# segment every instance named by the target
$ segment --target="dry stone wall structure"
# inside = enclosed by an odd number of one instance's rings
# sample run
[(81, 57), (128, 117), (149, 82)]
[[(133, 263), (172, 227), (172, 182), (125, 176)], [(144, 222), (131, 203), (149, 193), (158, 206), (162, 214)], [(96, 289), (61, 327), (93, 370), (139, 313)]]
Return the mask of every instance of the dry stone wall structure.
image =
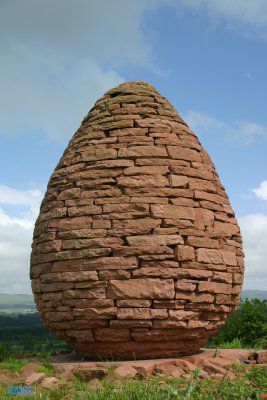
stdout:
[(31, 261), (32, 287), (38, 309), (44, 322), (58, 337), (63, 338), (79, 353), (92, 358), (148, 358), (176, 356), (194, 352), (214, 334), (239, 302), (244, 267), (241, 236), (232, 208), (212, 162), (196, 136), (166, 99), (149, 84), (142, 82), (129, 82), (110, 90), (95, 104), (70, 142), (50, 179), (35, 227)]

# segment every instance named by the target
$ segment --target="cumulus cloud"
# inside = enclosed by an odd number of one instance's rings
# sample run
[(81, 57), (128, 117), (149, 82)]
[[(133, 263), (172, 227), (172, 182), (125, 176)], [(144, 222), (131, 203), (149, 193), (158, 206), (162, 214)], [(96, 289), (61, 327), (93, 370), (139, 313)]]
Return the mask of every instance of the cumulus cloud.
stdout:
[(7, 293), (31, 293), (29, 275), (29, 264), (33, 229), (35, 220), (37, 216), (42, 195), (42, 193), (39, 189), (33, 190), (20, 190), (8, 187), (0, 184), (0, 203), (2, 207), (10, 207), (14, 206), (13, 215), (0, 208), (0, 249), (1, 271), (1, 284), (0, 291)]
[(239, 222), (244, 242), (245, 262), (245, 272), (244, 289), (257, 289), (266, 290), (267, 284), (266, 266), (267, 254), (267, 215), (261, 214), (251, 214), (239, 218)]
[(74, 1), (70, 0), (47, 1), (35, 0), (2, 1), (0, 5), (0, 37), (1, 53), (0, 76), (0, 135), (23, 134), (39, 130), (57, 139), (70, 137), (95, 100), (111, 87), (123, 82), (124, 78), (118, 71), (122, 65), (139, 65), (157, 71), (157, 66), (153, 65), (152, 51), (142, 30), (142, 19), (145, 11), (158, 6), (161, 0), (149, 1), (117, 0), (113, 2), (106, 0), (91, 1), (83, 0)]
[(263, 200), (267, 200), (267, 181), (263, 181), (259, 186), (259, 187), (252, 189), (251, 190), (258, 198)]
[(185, 118), (186, 120), (192, 128), (199, 131), (203, 134), (216, 135), (224, 140), (229, 141), (235, 140), (239, 142), (247, 145), (251, 144), (260, 139), (267, 140), (267, 127), (257, 123), (249, 121), (237, 121), (232, 125), (220, 120), (216, 119), (204, 112), (189, 110)]

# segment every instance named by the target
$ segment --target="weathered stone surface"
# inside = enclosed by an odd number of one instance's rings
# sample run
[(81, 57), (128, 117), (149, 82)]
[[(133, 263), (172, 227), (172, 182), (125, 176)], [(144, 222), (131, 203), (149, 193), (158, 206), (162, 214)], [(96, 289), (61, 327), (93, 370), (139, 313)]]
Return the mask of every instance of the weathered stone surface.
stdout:
[(184, 219), (195, 220), (195, 212), (193, 208), (176, 206), (174, 205), (152, 205), (151, 208), (152, 216), (156, 218), (171, 218)]
[(43, 373), (39, 373), (35, 372), (33, 373), (25, 379), (25, 384), (29, 386), (30, 386), (38, 382), (40, 382), (45, 378), (45, 374)]
[[(31, 261), (32, 287), (40, 314), (45, 324), (81, 354), (90, 357), (118, 358), (165, 357), (192, 352), (209, 339), (223, 323), (228, 313), (233, 311), (238, 302), (243, 279), (244, 264), (240, 231), (228, 198), (211, 161), (195, 135), (170, 104), (149, 84), (142, 82), (129, 82), (108, 91), (93, 107), (72, 139), (50, 179), (35, 227)], [(190, 372), (190, 366), (174, 365), (164, 368), (172, 376)]]
[(174, 284), (173, 280), (169, 279), (152, 279), (148, 278), (146, 279), (141, 279), (119, 280), (111, 280), (108, 285), (107, 294), (109, 298), (120, 299), (136, 299), (140, 298), (145, 299), (172, 299), (174, 296)]
[(138, 372), (135, 368), (129, 365), (122, 365), (118, 367), (114, 370), (115, 375), (119, 376), (120, 377), (135, 377)]
[(147, 245), (170, 245), (179, 244), (183, 243), (183, 238), (179, 235), (158, 235), (154, 234), (147, 236), (143, 235), (128, 237), (126, 237), (127, 242), (130, 246)]
[(131, 319), (136, 320), (140, 319), (142, 320), (161, 319), (166, 319), (168, 315), (167, 310), (165, 309), (161, 309), (141, 308), (121, 308), (119, 309), (118, 310), (117, 317), (118, 319), (122, 319), (131, 320)]
[(193, 247), (189, 246), (177, 246), (174, 253), (175, 254), (175, 258), (179, 261), (194, 261), (195, 259), (195, 252)]

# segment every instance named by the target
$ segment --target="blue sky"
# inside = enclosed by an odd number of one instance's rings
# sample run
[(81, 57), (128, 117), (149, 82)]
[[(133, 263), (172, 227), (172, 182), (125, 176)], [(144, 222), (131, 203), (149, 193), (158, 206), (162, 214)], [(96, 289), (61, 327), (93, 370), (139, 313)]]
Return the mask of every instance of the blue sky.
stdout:
[(90, 2), (85, 0), (6, 1), (0, 4), (0, 41), (1, 45), (0, 84), (0, 261), (1, 275), (0, 292), (30, 293), (28, 273), (32, 228), (48, 179), (71, 137), (94, 102), (107, 90), (125, 81), (142, 80), (150, 82), (169, 100), (197, 134), (214, 162), (239, 220), (245, 243), (246, 267), (245, 289), (266, 289), (267, 229), (267, 172), (266, 163), (267, 141), (267, 121), (266, 104), (267, 82), (267, 4), (265, 0), (152, 0), (123, 0)]

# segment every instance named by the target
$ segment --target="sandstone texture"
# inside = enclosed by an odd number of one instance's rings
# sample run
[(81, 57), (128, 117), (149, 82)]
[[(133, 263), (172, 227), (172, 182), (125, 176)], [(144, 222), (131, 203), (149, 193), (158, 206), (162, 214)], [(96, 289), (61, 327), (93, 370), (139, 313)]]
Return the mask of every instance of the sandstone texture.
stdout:
[(31, 261), (32, 288), (37, 306), (44, 323), (60, 338), (65, 339), (78, 353), (91, 358), (115, 358), (120, 359), (174, 357), (195, 352), (222, 326), (228, 314), (233, 312), (239, 303), (244, 271), (242, 240), (234, 213), (212, 162), (196, 136), (166, 99), (149, 84), (142, 82), (129, 82), (110, 90), (95, 104), (71, 140), (49, 181), (34, 231)]

